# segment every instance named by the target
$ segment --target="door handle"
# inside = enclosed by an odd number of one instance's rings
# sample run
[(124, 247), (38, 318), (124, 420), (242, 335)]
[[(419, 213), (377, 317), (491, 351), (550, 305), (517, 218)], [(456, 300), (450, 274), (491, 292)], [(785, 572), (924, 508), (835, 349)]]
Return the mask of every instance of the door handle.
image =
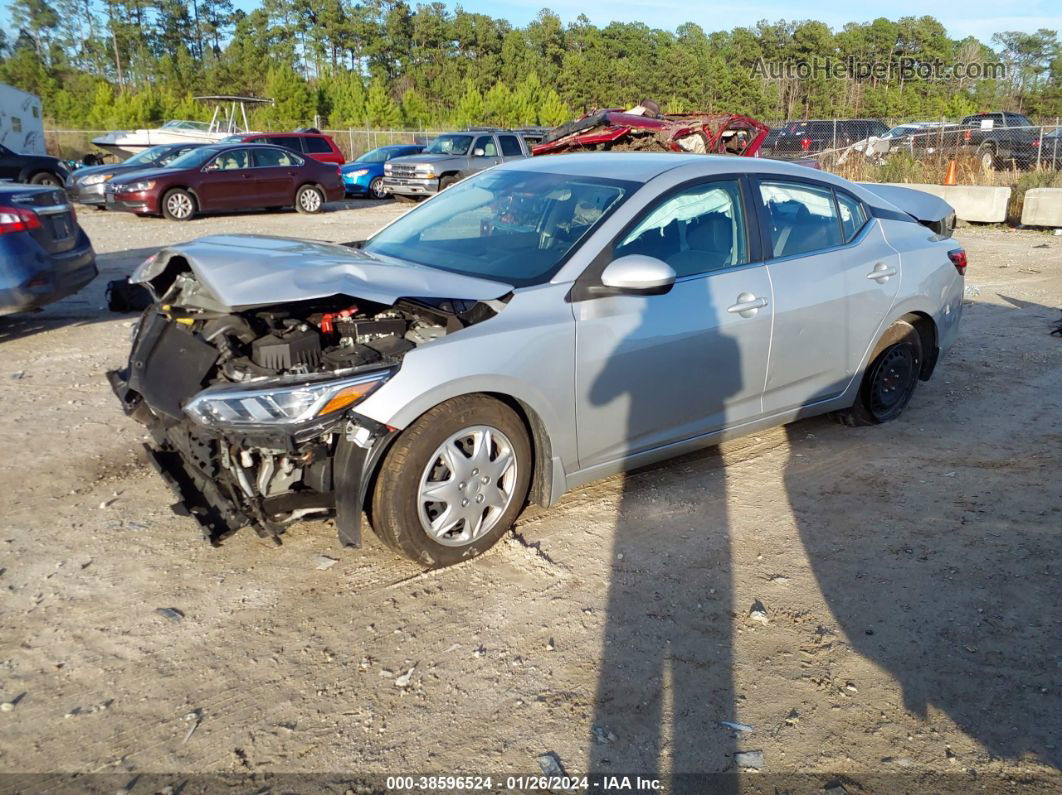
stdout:
[(726, 309), (730, 313), (739, 314), (741, 317), (750, 318), (756, 315), (759, 309), (766, 307), (769, 301), (763, 297), (758, 297), (748, 292), (742, 292), (737, 297), (737, 302)]
[(897, 273), (896, 269), (888, 266), (883, 263), (876, 263), (871, 273), (867, 274), (868, 279), (876, 281), (880, 284), (884, 284), (888, 279)]

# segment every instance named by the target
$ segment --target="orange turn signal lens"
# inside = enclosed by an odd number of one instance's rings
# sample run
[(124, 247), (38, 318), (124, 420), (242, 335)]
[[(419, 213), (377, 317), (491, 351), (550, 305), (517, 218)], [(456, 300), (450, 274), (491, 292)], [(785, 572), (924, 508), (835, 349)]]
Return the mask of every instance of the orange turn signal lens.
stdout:
[(353, 385), (345, 388), (336, 393), (318, 412), (316, 416), (323, 416), (348, 407), (352, 405), (364, 397), (382, 382), (377, 380)]

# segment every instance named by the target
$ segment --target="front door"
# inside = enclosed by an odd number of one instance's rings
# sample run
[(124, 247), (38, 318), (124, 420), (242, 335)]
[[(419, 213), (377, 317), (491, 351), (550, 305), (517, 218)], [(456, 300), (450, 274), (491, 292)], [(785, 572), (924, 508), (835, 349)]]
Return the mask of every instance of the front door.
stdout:
[(864, 206), (855, 198), (821, 183), (762, 180), (757, 188), (763, 225), (768, 231), (768, 269), (774, 293), (774, 334), (764, 396), (764, 413), (772, 414), (806, 406), (840, 395), (852, 381), (863, 355), (889, 311), (899, 286), (899, 256), (885, 241), (879, 225), (871, 222)]
[(472, 170), (477, 171), (485, 169), (502, 162), (494, 137), (491, 135), (484, 135), (476, 138), (473, 148), (471, 162), (471, 166)]
[(201, 210), (225, 210), (256, 206), (254, 170), (251, 163), (250, 149), (233, 149), (223, 151), (204, 167), (200, 185), (197, 191)]
[(678, 279), (667, 294), (649, 296), (615, 295), (574, 302), (576, 322), (576, 394), (580, 467), (593, 467), (745, 422), (759, 415), (771, 335), (771, 288), (765, 265), (751, 261), (743, 193), (738, 179), (717, 179), (677, 189), (646, 210), (641, 219), (612, 245), (612, 259), (636, 253), (664, 260), (676, 271)]

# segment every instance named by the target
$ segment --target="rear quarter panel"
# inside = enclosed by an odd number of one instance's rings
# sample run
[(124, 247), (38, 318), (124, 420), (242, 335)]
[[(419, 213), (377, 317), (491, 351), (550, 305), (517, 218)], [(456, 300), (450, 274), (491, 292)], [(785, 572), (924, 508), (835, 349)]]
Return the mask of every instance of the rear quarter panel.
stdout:
[(942, 354), (953, 343), (957, 335), (962, 309), (964, 279), (957, 271), (948, 256), (948, 252), (962, 246), (953, 237), (942, 238), (920, 224), (887, 219), (880, 222), (888, 243), (900, 254), (902, 279), (899, 295), (893, 308), (891, 321), (911, 312), (926, 314), (932, 318), (936, 326), (938, 346)]

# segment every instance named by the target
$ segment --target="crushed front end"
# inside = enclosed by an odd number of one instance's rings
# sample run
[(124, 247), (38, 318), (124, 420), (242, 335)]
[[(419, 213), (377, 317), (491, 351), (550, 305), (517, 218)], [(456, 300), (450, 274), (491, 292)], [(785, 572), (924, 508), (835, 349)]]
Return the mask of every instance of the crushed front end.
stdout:
[(128, 366), (107, 376), (126, 413), (149, 429), (151, 440), (146, 446), (148, 458), (177, 496), (174, 512), (194, 518), (214, 545), (244, 526), (252, 526), (261, 536), (277, 540), (286, 526), (303, 517), (336, 513), (341, 542), (356, 547), (360, 542), (360, 516), (371, 473), (396, 431), (355, 413), (355, 405), (396, 373), (406, 352), (493, 313), (484, 303), (401, 299), (390, 306), (341, 295), (233, 310), (221, 305), (177, 255), (158, 276), (145, 282), (158, 298), (136, 324)]

